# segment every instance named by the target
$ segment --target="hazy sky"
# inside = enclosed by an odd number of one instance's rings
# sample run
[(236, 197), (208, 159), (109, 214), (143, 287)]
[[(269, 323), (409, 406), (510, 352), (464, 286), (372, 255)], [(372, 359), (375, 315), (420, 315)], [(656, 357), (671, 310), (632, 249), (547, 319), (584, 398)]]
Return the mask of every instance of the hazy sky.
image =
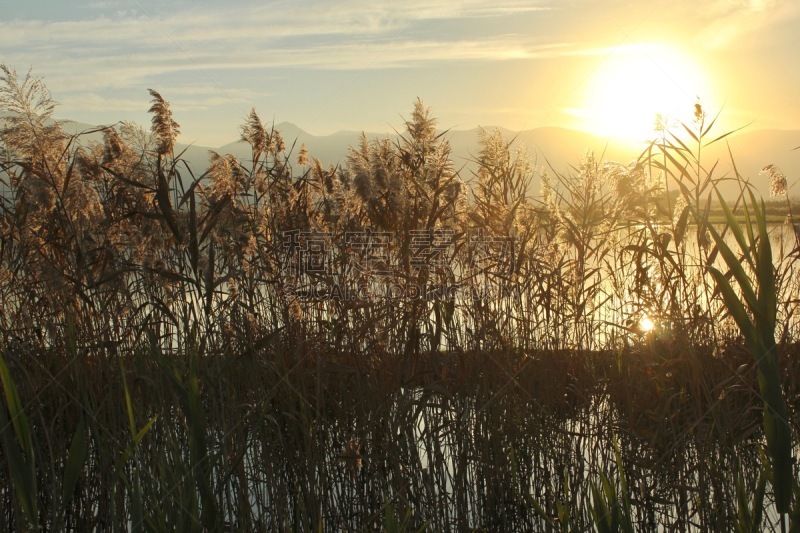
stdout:
[(611, 132), (603, 126), (619, 119), (617, 129), (644, 115), (649, 123), (653, 111), (641, 95), (650, 94), (690, 110), (698, 97), (710, 113), (724, 105), (722, 117), (730, 127), (753, 122), (753, 128), (800, 128), (800, 9), (795, 1), (691, 1), (551, 0), (536, 2), (502, 0), (491, 2), (418, 0), (286, 1), (242, 0), (223, 3), (195, 1), (33, 0), (26, 2), (4, 2), (0, 24), (0, 60), (24, 73), (32, 66), (34, 74), (43, 77), (60, 106), (57, 116), (93, 123), (107, 123), (125, 119), (148, 123), (149, 87), (158, 90), (172, 105), (183, 134), (180, 141), (214, 146), (236, 139), (239, 125), (253, 106), (265, 122), (291, 121), (314, 135), (342, 130), (388, 131), (401, 127), (417, 96), (430, 106), (442, 127), (461, 129), (498, 124), (516, 130), (552, 125)]

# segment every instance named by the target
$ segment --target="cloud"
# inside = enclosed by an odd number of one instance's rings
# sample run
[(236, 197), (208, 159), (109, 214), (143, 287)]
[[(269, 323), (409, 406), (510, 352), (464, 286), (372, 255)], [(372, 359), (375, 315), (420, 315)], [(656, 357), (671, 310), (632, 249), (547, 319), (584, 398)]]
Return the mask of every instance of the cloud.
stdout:
[[(471, 0), (440, 2), (412, 0), (403, 3), (375, 0), (367, 5), (362, 1), (328, 2), (285, 2), (209, 9), (176, 2), (166, 11), (143, 0), (136, 3), (136, 14), (117, 12), (131, 6), (108, 0), (94, 0), (71, 14), (78, 19), (46, 21), (40, 17), (0, 22), (0, 49), (5, 50), (2, 60), (23, 70), (32, 65), (34, 75), (41, 75), (58, 100), (63, 114), (101, 117), (124, 114), (139, 116), (149, 107), (148, 86), (158, 90), (174, 105), (175, 112), (233, 110), (267, 101), (270, 94), (281, 94), (280, 101), (291, 101), (284, 86), (258, 83), (285, 74), (287, 70), (322, 71), (360, 71), (383, 69), (402, 69), (428, 64), (524, 60), (575, 53), (570, 44), (543, 44), (527, 34), (519, 35), (505, 29), (505, 17), (532, 16), (546, 8), (512, 0), (492, 4)], [(449, 34), (437, 28), (449, 26)]]
[(146, 108), (147, 98), (123, 98), (97, 94), (94, 92), (86, 92), (78, 94), (69, 94), (64, 97), (59, 98), (59, 104), (67, 107), (71, 109), (113, 109), (117, 111), (127, 112), (132, 111), (139, 112)]
[(223, 87), (227, 85), (223, 71), (252, 71), (256, 69), (303, 68), (322, 70), (355, 70), (401, 68), (432, 62), (477, 61), (490, 61), (552, 57), (590, 53), (575, 49), (569, 45), (534, 45), (511, 38), (500, 37), (480, 40), (393, 40), (358, 42), (344, 42), (310, 45), (302, 48), (276, 47), (266, 50), (257, 48), (239, 49), (235, 51), (210, 47), (172, 47), (161, 45), (151, 46), (135, 52), (120, 51), (119, 54), (93, 55), (87, 50), (73, 54), (69, 61), (60, 61), (37, 67), (37, 71), (46, 70), (49, 79), (70, 90), (87, 87), (116, 89), (141, 85), (162, 75), (196, 72), (204, 73), (209, 81)]
[[(270, 105), (292, 106), (294, 91), (274, 79), (278, 76), (312, 81), (320, 71), (357, 72), (430, 66), (455, 65), (464, 72), (480, 72), (474, 66), (506, 62), (524, 76), (537, 71), (536, 59), (566, 58), (548, 63), (542, 72), (554, 72), (559, 79), (529, 76), (531, 85), (580, 83), (579, 69), (591, 69), (612, 51), (650, 39), (677, 43), (690, 50), (708, 47), (727, 52), (766, 40), (777, 40), (800, 8), (781, 0), (717, 0), (702, 9), (687, 0), (677, 0), (665, 11), (645, 6), (633, 9), (627, 0), (610, 0), (600, 8), (586, 0), (555, 2), (456, 0), (433, 2), (429, 0), (344, 0), (339, 2), (296, 0), (264, 3), (256, 0), (233, 1), (225, 5), (177, 0), (167, 5), (155, 0), (138, 0), (134, 3), (111, 0), (85, 0), (81, 7), (62, 14), (56, 10), (0, 21), (0, 59), (21, 70), (33, 66), (64, 106), (81, 105), (98, 109), (140, 110), (147, 105), (146, 87), (153, 87), (184, 109), (204, 109), (232, 103), (258, 103), (268, 94), (278, 95)], [(435, 76), (426, 76), (423, 81), (407, 79), (412, 91), (425, 90), (424, 83), (434, 83)], [(476, 92), (475, 100), (511, 87), (491, 88), (482, 81), (483, 90)], [(566, 61), (572, 56), (583, 56), (582, 61)], [(36, 6), (20, 8), (32, 13)], [(327, 88), (314, 88), (322, 96)], [(235, 92), (244, 86), (251, 92)]]
[[(55, 21), (36, 19), (24, 19), (1, 23), (0, 43), (12, 47), (20, 43), (35, 44), (42, 41), (57, 41), (62, 44), (124, 42), (156, 38), (185, 43), (235, 39), (241, 42), (251, 41), (256, 44), (288, 37), (317, 37), (329, 35), (370, 35), (385, 34), (407, 28), (417, 22), (430, 20), (498, 17), (543, 10), (548, 8), (532, 6), (527, 2), (505, 1), (489, 7), (478, 1), (433, 2), (418, 0), (399, 2), (374, 1), (366, 5), (361, 0), (333, 3), (324, 1), (308, 2), (301, 8), (280, 9), (271, 4), (259, 7), (251, 6), (238, 11), (232, 6), (226, 5), (224, 10), (177, 9), (172, 13), (164, 15), (154, 10), (120, 11), (104, 9), (105, 14), (91, 19)], [(92, 4), (92, 8), (115, 7), (114, 2), (99, 2)]]
[(763, 42), (774, 36), (765, 30), (797, 18), (800, 11), (795, 3), (779, 0), (719, 0), (709, 5), (703, 12), (705, 24), (698, 33), (700, 44), (706, 48), (719, 49), (734, 47), (749, 47), (754, 39)]
[[(311, 3), (303, 9), (250, 9), (237, 18), (236, 12), (182, 11), (163, 16), (155, 14), (120, 17), (105, 15), (96, 18), (73, 21), (22, 20), (0, 23), (0, 46), (9, 52), (6, 60), (13, 64), (32, 64), (64, 90), (94, 89), (139, 86), (158, 76), (189, 72), (206, 72), (210, 81), (215, 82), (215, 72), (234, 69), (303, 68), (339, 70), (353, 69), (400, 68), (436, 61), (487, 61), (547, 57), (567, 53), (564, 45), (536, 44), (531, 37), (516, 35), (479, 35), (477, 31), (459, 34), (476, 34), (466, 38), (429, 35), (413, 29), (419, 21), (459, 19), (473, 29), (477, 18), (501, 17), (545, 9), (525, 2), (505, 1), (489, 7), (482, 2), (461, 0), (441, 3), (415, 0), (403, 3), (377, 1), (364, 8), (363, 2)], [(104, 1), (98, 7), (115, 6)]]
[[(217, 106), (236, 104), (248, 104), (259, 98), (263, 98), (266, 94), (244, 89), (226, 89), (212, 86), (202, 87), (179, 87), (169, 86), (157, 89), (168, 101), (173, 102), (173, 111), (182, 112), (204, 110)], [(113, 91), (103, 94), (92, 91), (87, 92), (79, 91), (70, 92), (59, 98), (59, 104), (72, 109), (80, 109), (97, 110), (112, 109), (116, 112), (132, 112), (139, 113), (149, 108), (150, 96), (143, 89), (135, 92), (141, 96), (121, 96), (122, 92), (126, 94), (130, 91), (122, 91), (118, 93)]]

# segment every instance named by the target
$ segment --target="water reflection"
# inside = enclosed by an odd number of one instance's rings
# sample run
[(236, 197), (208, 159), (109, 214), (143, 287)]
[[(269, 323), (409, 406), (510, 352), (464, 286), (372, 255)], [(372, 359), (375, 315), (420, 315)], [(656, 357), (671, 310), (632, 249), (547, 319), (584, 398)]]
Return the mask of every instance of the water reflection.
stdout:
[[(402, 388), (358, 418), (318, 418), (312, 427), (315, 440), (302, 443), (303, 455), (291, 441), (284, 447), (250, 449), (251, 481), (255, 489), (263, 475), (275, 485), (260, 486), (270, 505), (259, 507), (259, 522), (278, 526), (311, 502), (316, 502), (327, 530), (358, 529), (370, 523), (380, 525), (387, 505), (406, 518), (409, 529), (426, 525), (436, 530), (534, 531), (543, 529), (565, 511), (577, 529), (588, 529), (591, 490), (605, 474), (616, 485), (624, 474), (630, 499), (632, 516), (639, 528), (650, 530), (730, 530), (736, 518), (736, 484), (739, 475), (747, 486), (754, 486), (760, 471), (758, 415), (744, 415), (752, 431), (726, 435), (715, 425), (714, 414), (691, 421), (676, 419), (660, 420), (644, 406), (625, 411), (616, 392), (602, 388), (594, 394), (576, 392), (556, 401), (522, 389), (488, 390), (469, 395), (449, 394), (422, 387)], [(776, 526), (774, 512), (766, 517)], [(679, 431), (662, 432), (665, 426)]]

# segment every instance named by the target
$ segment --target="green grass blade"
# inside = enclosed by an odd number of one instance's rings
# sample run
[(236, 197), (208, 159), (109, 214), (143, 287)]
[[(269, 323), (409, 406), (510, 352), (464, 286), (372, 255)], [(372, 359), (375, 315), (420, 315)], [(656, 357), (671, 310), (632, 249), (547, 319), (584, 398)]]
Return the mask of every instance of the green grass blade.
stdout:
[[(764, 394), (770, 392), (768, 387), (767, 391), (761, 390), (765, 397), (764, 420), (765, 431), (773, 469), (773, 484), (776, 506), (776, 510), (781, 514), (789, 513), (790, 508), (793, 483), (792, 440), (791, 429), (788, 422), (786, 409), (780, 389), (777, 387), (777, 394)], [(768, 376), (765, 380), (768, 384), (775, 384)]]
[[(603, 533), (607, 532), (611, 533), (613, 530), (611, 516), (611, 511), (608, 506), (601, 490), (596, 484), (592, 483), (591, 487), (592, 499), (592, 504), (590, 507), (590, 512), (594, 527), (599, 532)], [(605, 481), (605, 476), (602, 476), (602, 481)]]
[(30, 427), (19, 396), (3, 357), (0, 357), (0, 379), (2, 383), (8, 411), (8, 417), (4, 408), (0, 405), (0, 431), (11, 478), (14, 482), (14, 488), (21, 508), (30, 525), (38, 527), (39, 519), (37, 496), (35, 455), (30, 434)]
[(748, 532), (752, 531), (753, 520), (748, 503), (747, 496), (747, 491), (740, 471), (737, 476), (736, 483), (737, 517), (736, 530), (740, 532), (748, 531)]
[(753, 532), (760, 531), (763, 518), (764, 504), (764, 500), (767, 477), (762, 470), (759, 475), (753, 501), (752, 518)]
[(36, 484), (29, 474), (29, 470), (26, 458), (11, 430), (12, 426), (6, 414), (4, 409), (0, 408), (0, 423), (3, 448), (8, 465), (10, 477), (13, 482), (18, 503), (29, 523), (33, 524), (38, 523), (38, 516), (36, 498)]
[[(738, 258), (719, 234), (713, 227), (709, 226), (709, 231), (717, 246), (719, 252), (738, 284), (745, 302), (748, 306), (754, 312), (758, 310), (758, 300), (756, 294), (749, 277)], [(714, 269), (714, 267), (708, 266), (709, 270)], [(738, 301), (738, 297), (734, 294), (734, 298)], [(730, 287), (726, 279), (726, 284)]]
[(723, 297), (727, 310), (734, 319), (750, 346), (754, 341), (753, 336), (755, 328), (749, 317), (745, 308), (739, 299), (728, 280), (720, 271), (713, 267), (709, 267), (708, 269)]
[(29, 423), (22, 407), (22, 403), (4, 360), (0, 357), (0, 376), (3, 386), (8, 409), (14, 431), (20, 443), (20, 446), (25, 450), (32, 448)]
[(72, 496), (81, 474), (84, 465), (88, 456), (88, 444), (85, 417), (81, 414), (68, 454), (63, 476), (62, 491), (62, 505), (66, 506)]
[[(716, 190), (719, 202), (724, 214), (727, 223), (734, 236), (737, 243), (744, 254), (747, 261), (751, 268), (754, 268), (754, 264), (752, 256), (750, 252), (751, 248), (750, 244), (746, 241), (741, 227), (735, 215), (732, 211), (727, 203), (722, 196), (719, 190)], [(752, 243), (752, 236), (749, 241)], [(713, 229), (710, 224), (709, 228)], [(745, 208), (745, 213), (748, 211)]]
[(126, 383), (125, 374), (124, 368), (121, 367), (123, 386), (124, 396), (126, 407), (126, 411), (130, 434), (133, 436), (137, 433), (132, 402), (130, 397), (129, 390)]
[(756, 272), (759, 288), (759, 300), (760, 312), (764, 317), (764, 331), (760, 332), (767, 346), (774, 342), (774, 332), (777, 316), (777, 292), (772, 253), (772, 249), (766, 225), (766, 207), (762, 199), (760, 209), (756, 209), (758, 228), (758, 249), (757, 253), (758, 261)]

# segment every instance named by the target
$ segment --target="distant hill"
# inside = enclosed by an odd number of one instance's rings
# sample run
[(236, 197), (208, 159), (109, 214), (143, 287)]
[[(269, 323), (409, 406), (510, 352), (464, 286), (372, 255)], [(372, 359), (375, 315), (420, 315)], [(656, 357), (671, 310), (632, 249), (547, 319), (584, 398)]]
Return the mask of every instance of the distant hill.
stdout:
[[(715, 171), (716, 176), (733, 175), (728, 146), (733, 156), (739, 173), (753, 182), (765, 198), (769, 195), (768, 178), (760, 174), (761, 169), (768, 164), (775, 164), (786, 174), (790, 186), (800, 178), (800, 150), (792, 150), (800, 145), (800, 130), (746, 130), (731, 135), (703, 151), (703, 160), (707, 168), (711, 168), (716, 160), (720, 162)], [(604, 159), (627, 163), (636, 159), (640, 151), (581, 131), (555, 127), (543, 127), (519, 132), (500, 128), (508, 140), (514, 139), (514, 145), (524, 145), (532, 162), (540, 169), (544, 167), (563, 173), (570, 172), (570, 167), (577, 166), (585, 153), (590, 150)], [(298, 153), (301, 144), (305, 144), (311, 157), (317, 157), (325, 166), (344, 163), (350, 147), (357, 147), (360, 141), (361, 131), (340, 131), (330, 135), (318, 136), (309, 133), (287, 121), (275, 126), (284, 139), (288, 151), (294, 143), (293, 158)], [(452, 156), (457, 168), (461, 169), (462, 177), (469, 182), (476, 167), (474, 163), (479, 147), (479, 129), (451, 130), (444, 135), (452, 146)], [(208, 167), (208, 150), (224, 154), (229, 153), (245, 162), (250, 155), (249, 146), (238, 141), (215, 148), (177, 143), (176, 150), (185, 150), (184, 157), (197, 176)], [(69, 121), (64, 123), (64, 129), (71, 134), (93, 129), (98, 126)], [(366, 132), (368, 139), (382, 138), (387, 135)], [(800, 197), (800, 183), (790, 191), (794, 197)], [(88, 139), (102, 141), (102, 133), (88, 135)], [(537, 178), (533, 185), (537, 191), (539, 186)], [(389, 135), (391, 139), (396, 140), (396, 135)]]
[[(499, 128), (509, 141), (514, 140), (514, 146), (525, 145), (531, 159), (538, 167), (550, 163), (559, 171), (567, 171), (570, 164), (577, 164), (584, 153), (590, 148), (600, 155), (606, 148), (606, 159), (620, 159), (624, 154), (622, 149), (617, 146), (607, 147), (604, 141), (597, 137), (579, 131), (553, 127), (547, 127), (521, 132), (516, 132), (503, 128)], [(309, 151), (310, 156), (318, 158), (324, 165), (343, 163), (347, 156), (349, 147), (355, 147), (359, 145), (362, 133), (354, 131), (341, 131), (325, 136), (317, 136), (307, 133), (292, 123), (284, 122), (275, 126), (285, 140), (288, 149), (296, 139), (295, 155), (301, 144), (305, 144)], [(451, 130), (446, 132), (445, 137), (452, 147), (452, 156), (457, 168), (464, 168), (468, 171), (464, 178), (469, 179), (469, 170), (475, 170), (474, 162), (479, 148), (479, 128), (468, 130)], [(249, 157), (249, 147), (241, 142), (233, 142), (218, 148), (219, 153), (229, 153), (240, 158)], [(365, 132), (368, 139), (387, 138), (385, 134)], [(393, 140), (397, 140), (397, 135), (388, 135)], [(495, 127), (487, 127), (487, 131), (493, 131)]]

